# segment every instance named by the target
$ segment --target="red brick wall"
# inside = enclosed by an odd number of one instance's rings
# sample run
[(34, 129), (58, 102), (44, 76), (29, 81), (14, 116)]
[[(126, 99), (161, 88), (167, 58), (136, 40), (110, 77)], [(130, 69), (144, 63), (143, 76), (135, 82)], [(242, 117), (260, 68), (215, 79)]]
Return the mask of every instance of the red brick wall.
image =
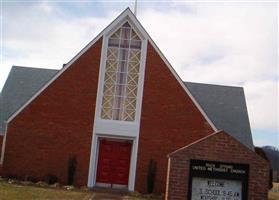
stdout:
[(2, 145), (4, 137), (3, 135), (0, 135), (0, 154), (1, 156), (2, 146)]
[(102, 37), (79, 58), (57, 79), (48, 87), (14, 119), (9, 123), (6, 143), (5, 158), (3, 167), (5, 175), (15, 175), (21, 178), (29, 176), (41, 179), (48, 174), (56, 175), (62, 183), (66, 183), (67, 179), (68, 159), (72, 156), (76, 156), (77, 160), (76, 185), (87, 185), (88, 174), (91, 144), (98, 80), (101, 51), (102, 41)]
[(249, 164), (248, 197), (249, 200), (266, 200), (267, 198), (269, 179), (269, 171), (270, 167), (268, 162), (227, 134), (223, 132), (219, 132), (199, 142), (182, 149), (170, 155), (169, 163), (170, 167), (168, 171), (169, 175), (168, 180), (168, 186), (166, 199), (171, 200), (183, 200), (187, 199), (188, 191), (188, 183), (190, 159), (204, 160), (243, 164)]
[(199, 111), (190, 98), (152, 46), (148, 44), (144, 86), (141, 118), (138, 155), (136, 178), (136, 186), (135, 190), (145, 193), (147, 189), (147, 180), (148, 164), (151, 158), (157, 162), (157, 171), (155, 185), (155, 193), (161, 193), (165, 191), (166, 176), (167, 170), (167, 154), (194, 141), (214, 132), (210, 126)]

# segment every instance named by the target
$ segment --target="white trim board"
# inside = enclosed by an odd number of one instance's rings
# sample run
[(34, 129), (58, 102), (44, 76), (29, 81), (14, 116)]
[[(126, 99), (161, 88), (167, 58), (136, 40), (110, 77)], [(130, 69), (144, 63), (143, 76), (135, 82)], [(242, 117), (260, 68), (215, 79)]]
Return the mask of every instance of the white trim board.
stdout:
[[(97, 95), (96, 108), (95, 110), (96, 114), (94, 120), (99, 123), (96, 125), (103, 124), (102, 127), (109, 128), (107, 125), (111, 126), (110, 127), (114, 126), (113, 130), (120, 129), (122, 128), (117, 128), (117, 124), (119, 126), (135, 126), (136, 129), (138, 125), (139, 127), (140, 119), (139, 111), (141, 110), (141, 102), (143, 93), (144, 77), (145, 65), (147, 46), (147, 38), (139, 31), (144, 31), (142, 30), (137, 30), (138, 28), (134, 26), (136, 25), (131, 20), (131, 16), (128, 15), (121, 18), (119, 18), (119, 22), (117, 23), (116, 27), (111, 27), (111, 31), (109, 28), (104, 33), (103, 42), (100, 65)], [(100, 118), (101, 112), (104, 82), (105, 73), (105, 69), (107, 53), (108, 38), (109, 38), (111, 34), (113, 34), (116, 29), (120, 27), (124, 22), (128, 22), (136, 32), (141, 38), (142, 43), (140, 67), (138, 87), (137, 93), (136, 110), (135, 121), (130, 122), (124, 121), (119, 121), (105, 120)]]
[(153, 47), (157, 52), (161, 58), (166, 64), (172, 73), (180, 84), (182, 88), (183, 88), (194, 104), (198, 109), (209, 124), (212, 128), (214, 131), (218, 131), (218, 129), (216, 127), (207, 115), (200, 105), (193, 96), (187, 87), (184, 83), (183, 81), (171, 65), (160, 50), (157, 46), (153, 41), (154, 40), (150, 39), (150, 42)]
[(91, 188), (95, 186), (96, 186), (96, 179), (98, 162), (99, 150), (99, 139), (102, 138), (115, 139), (128, 140), (132, 141), (131, 155), (130, 162), (129, 175), (128, 186), (128, 190), (130, 191), (134, 191), (136, 172), (137, 155), (138, 145), (138, 138), (133, 137), (117, 136), (102, 134), (95, 133), (92, 138), (92, 148), (90, 160), (90, 166), (89, 171), (88, 182), (87, 186)]

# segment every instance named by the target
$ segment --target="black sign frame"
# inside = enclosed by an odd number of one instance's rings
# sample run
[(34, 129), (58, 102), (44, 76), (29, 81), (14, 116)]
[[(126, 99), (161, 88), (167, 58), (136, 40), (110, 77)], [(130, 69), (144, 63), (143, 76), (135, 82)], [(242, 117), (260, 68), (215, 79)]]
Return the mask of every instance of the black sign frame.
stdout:
[[(247, 164), (241, 164), (222, 162), (215, 161), (197, 160), (191, 159), (190, 162), (189, 174), (188, 183), (188, 200), (192, 200), (192, 181), (194, 177), (207, 178), (217, 179), (234, 180), (241, 181), (242, 187), (242, 193), (241, 200), (248, 200), (248, 191), (249, 169), (249, 165)], [(217, 166), (223, 165), (232, 166), (236, 171), (237, 172), (242, 172), (240, 173), (234, 173), (215, 171), (209, 171), (207, 166), (212, 165), (210, 164)], [(193, 169), (194, 166), (201, 166), (202, 170), (197, 167)], [(205, 167), (206, 170), (204, 170)]]

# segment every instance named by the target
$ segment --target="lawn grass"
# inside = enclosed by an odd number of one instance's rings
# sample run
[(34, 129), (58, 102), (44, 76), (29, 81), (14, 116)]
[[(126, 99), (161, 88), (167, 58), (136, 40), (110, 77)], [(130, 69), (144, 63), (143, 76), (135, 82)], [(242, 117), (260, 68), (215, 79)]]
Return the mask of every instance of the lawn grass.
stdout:
[(273, 183), (273, 187), (271, 191), (270, 189), (269, 196), (269, 200), (279, 200), (279, 183)]
[[(110, 193), (78, 190), (68, 191), (64, 189), (58, 188), (48, 188), (32, 186), (28, 186), (17, 184), (10, 184), (6, 182), (0, 182), (0, 200), (144, 200), (148, 199), (150, 200), (153, 198), (147, 198), (124, 194), (125, 195)], [(268, 200), (279, 200), (279, 183), (273, 183), (274, 189), (270, 190)], [(155, 198), (158, 199), (160, 198)]]
[(11, 184), (3, 182), (1, 182), (0, 185), (0, 199), (3, 200), (10, 200), (15, 199), (22, 200), (26, 199), (31, 200), (35, 200), (40, 199), (45, 200), (49, 199), (58, 200), (68, 200), (85, 199), (88, 194), (88, 193), (84, 192), (70, 191), (61, 190), (57, 189), (53, 189), (36, 187), (19, 185), (15, 184)]
[(64, 189), (58, 188), (47, 188), (32, 186), (28, 186), (16, 184), (10, 184), (6, 182), (0, 182), (0, 200), (100, 200), (145, 200), (145, 198), (131, 195), (123, 194), (124, 195), (112, 193), (86, 191), (78, 190), (68, 191)]

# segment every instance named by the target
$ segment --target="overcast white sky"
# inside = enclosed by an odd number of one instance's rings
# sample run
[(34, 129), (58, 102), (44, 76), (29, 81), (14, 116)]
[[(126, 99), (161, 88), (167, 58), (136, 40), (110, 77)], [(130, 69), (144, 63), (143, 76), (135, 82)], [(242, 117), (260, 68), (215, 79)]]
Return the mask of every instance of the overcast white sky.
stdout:
[[(273, 145), (279, 147), (278, 127), (278, 7), (276, 3), (247, 3), (242, 2), (234, 3), (206, 3), (173, 1), (167, 3), (160, 1), (142, 1), (138, 0), (138, 18), (183, 80), (188, 81), (241, 86), (245, 89), (250, 120), (255, 145)], [(2, 38), (1, 45), (2, 49), (0, 71), (0, 89), (3, 85), (12, 65), (60, 69), (64, 63), (66, 63), (129, 5), (133, 10), (133, 1), (120, 2), (102, 1), (97, 2), (89, 1), (80, 2), (70, 1), (31, 1), (15, 2), (2, 1)]]

